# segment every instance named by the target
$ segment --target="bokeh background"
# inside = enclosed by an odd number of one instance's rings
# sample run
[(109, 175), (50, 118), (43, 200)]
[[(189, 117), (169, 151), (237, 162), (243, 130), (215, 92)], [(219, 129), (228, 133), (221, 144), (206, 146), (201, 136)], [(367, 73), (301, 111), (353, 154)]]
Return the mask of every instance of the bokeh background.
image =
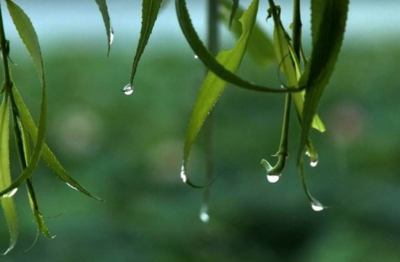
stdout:
[[(333, 207), (322, 212), (313, 212), (302, 189), (293, 156), (279, 184), (268, 184), (260, 159), (265, 158), (272, 161), (278, 147), (284, 96), (253, 93), (229, 86), (216, 107), (214, 139), (215, 174), (220, 176), (211, 189), (210, 222), (206, 225), (199, 220), (202, 192), (183, 185), (179, 176), (185, 133), (193, 104), (204, 75), (204, 67), (194, 57), (177, 26), (173, 3), (169, 3), (162, 12), (138, 71), (133, 96), (124, 96), (121, 90), (128, 82), (140, 24), (140, 1), (108, 1), (115, 34), (115, 39), (110, 57), (106, 58), (106, 40), (101, 17), (94, 1), (19, 1), (20, 4), (30, 16), (41, 40), (49, 89), (49, 124), (47, 141), (66, 168), (74, 177), (95, 194), (105, 199), (104, 203), (90, 199), (66, 186), (41, 163), (34, 176), (41, 211), (48, 216), (63, 215), (46, 220), (56, 238), (52, 242), (43, 237), (29, 253), (23, 253), (34, 241), (36, 230), (23, 187), (16, 195), (21, 231), (18, 246), (4, 261), (66, 261), (305, 261), (312, 262), (399, 261), (400, 233), (400, 163), (399, 74), (400, 58), (399, 1), (352, 1), (348, 31), (338, 65), (319, 110), (328, 130), (323, 134), (311, 133), (320, 157), (319, 166), (306, 169), (308, 183), (314, 195), (324, 204)], [(11, 41), (11, 57), (17, 65), (12, 66), (14, 78), (33, 114), (38, 117), (40, 88), (33, 66), (7, 15), (5, 13), (6, 32)], [(267, 68), (259, 68), (247, 57), (239, 73), (244, 77), (259, 83), (279, 84), (276, 62)], [(197, 183), (203, 183), (205, 166), (204, 139), (201, 135), (192, 154), (189, 174)], [(201, 34), (205, 36), (204, 1), (188, 0), (195, 23)], [(290, 153), (295, 156), (299, 138), (299, 128), (293, 115), (291, 130)], [(7, 228), (2, 216), (0, 222), (0, 245), (5, 250), (8, 240)], [(275, 1), (282, 5), (285, 26), (289, 26), (291, 13), (290, 1)], [(266, 1), (262, 2), (259, 21), (270, 35), (272, 22), (265, 25)], [(305, 44), (309, 44), (308, 3), (304, 3)], [(223, 30), (223, 47), (230, 47), (234, 41), (227, 30)], [(13, 168), (15, 176), (19, 172), (15, 154)], [(243, 7), (250, 2), (242, 0)], [(2, 0), (3, 13), (7, 12)]]

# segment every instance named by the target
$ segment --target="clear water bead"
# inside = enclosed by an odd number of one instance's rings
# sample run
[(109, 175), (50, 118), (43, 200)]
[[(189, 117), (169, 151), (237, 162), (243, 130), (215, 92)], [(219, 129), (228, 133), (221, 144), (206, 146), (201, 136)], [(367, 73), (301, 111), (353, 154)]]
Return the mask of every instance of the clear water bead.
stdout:
[(200, 216), (200, 220), (205, 223), (208, 223), (210, 219), (210, 217), (208, 213), (208, 207), (207, 205), (203, 205), (201, 208), (199, 218)]
[(319, 204), (311, 203), (311, 206), (314, 211), (318, 212), (324, 210), (324, 207), (323, 206)]
[(180, 176), (184, 184), (185, 183), (187, 182), (187, 177), (185, 173), (184, 165), (182, 165), (181, 169)]
[(311, 167), (316, 167), (318, 165), (318, 161), (317, 160), (315, 161), (311, 161), (310, 164)]
[(194, 55), (194, 59), (198, 59), (200, 58), (196, 55)]
[(280, 175), (267, 175), (267, 178), (268, 182), (273, 183), (275, 183), (279, 181), (280, 177)]
[(134, 91), (132, 86), (131, 84), (127, 84), (123, 89), (122, 91), (123, 91), (125, 95), (131, 95), (133, 92)]
[(110, 27), (110, 37), (109, 42), (110, 40), (110, 44), (111, 46), (114, 40), (114, 31), (112, 27)]

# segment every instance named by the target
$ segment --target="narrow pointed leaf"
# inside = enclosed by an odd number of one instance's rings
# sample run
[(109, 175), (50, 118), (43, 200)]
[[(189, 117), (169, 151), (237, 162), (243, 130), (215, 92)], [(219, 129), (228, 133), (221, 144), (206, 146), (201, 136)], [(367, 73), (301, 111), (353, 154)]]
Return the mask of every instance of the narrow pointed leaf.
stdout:
[(5, 194), (18, 187), (24, 181), (31, 176), (39, 161), (44, 143), (46, 128), (46, 114), (47, 108), (45, 75), (43, 61), (39, 41), (33, 26), (29, 18), (22, 9), (11, 0), (6, 0), (7, 6), (13, 21), (21, 38), (34, 62), (42, 87), (42, 97), (39, 123), (38, 134), (33, 153), (27, 167), (12, 185), (0, 192), (0, 196)]
[(303, 114), (302, 131), (298, 156), (298, 164), (303, 156), (304, 149), (309, 137), (312, 121), (316, 113), (320, 101), (326, 86), (328, 83), (332, 74), (339, 55), (344, 37), (348, 10), (349, 0), (328, 0), (326, 1), (312, 0), (311, 4), (312, 18), (312, 26), (313, 46), (312, 55), (309, 68), (307, 68), (305, 73), (300, 81), (308, 86), (305, 98), (305, 102)]
[[(209, 71), (202, 85), (191, 116), (187, 133), (184, 147), (183, 172), (186, 173), (190, 153), (193, 145), (207, 117), (223, 92), (226, 87), (227, 83), (212, 72)], [(242, 16), (241, 20), (243, 27), (243, 32), (233, 49), (226, 51), (221, 51), (217, 57), (217, 61), (221, 64), (228, 70), (232, 72), (236, 72), (240, 65), (244, 56), (251, 32), (254, 26), (256, 20), (259, 2), (259, 0), (253, 0), (247, 11)], [(187, 183), (191, 182), (187, 178)]]
[(111, 49), (111, 45), (113, 41), (113, 30), (111, 26), (110, 19), (110, 18), (107, 5), (106, 0), (95, 0), (97, 4), (98, 5), (103, 19), (106, 32), (107, 40), (107, 44), (108, 48), (107, 55), (109, 55)]
[(131, 86), (133, 86), (133, 82), (135, 77), (138, 65), (145, 49), (147, 45), (154, 26), (159, 13), (160, 8), (162, 0), (143, 0), (142, 5), (142, 23), (139, 41), (133, 63), (130, 82)]
[(229, 20), (229, 27), (233, 26), (232, 25), (232, 23), (235, 17), (238, 10), (239, 4), (239, 0), (230, 0), (232, 1), (231, 12)]
[(316, 211), (320, 211), (327, 208), (326, 206), (322, 205), (320, 201), (313, 197), (309, 190), (306, 182), (304, 168), (304, 164), (302, 160), (300, 161), (299, 168), (300, 176), (303, 187), (303, 188), (310, 203), (312, 208)]
[[(71, 177), (68, 173), (63, 167), (50, 149), (47, 144), (44, 144), (42, 155), (43, 159), (47, 164), (55, 173), (60, 179), (69, 185), (74, 188), (88, 196), (98, 200), (102, 200), (92, 194)], [(12, 90), (13, 97), (17, 106), (20, 119), (24, 128), (28, 133), (34, 143), (36, 143), (38, 135), (38, 131), (36, 126), (30, 113), (17, 89), (15, 86)]]
[(242, 88), (251, 90), (256, 91), (273, 93), (277, 93), (298, 92), (302, 91), (306, 87), (285, 89), (279, 88), (272, 88), (270, 87), (257, 85), (247, 81), (234, 74), (231, 72), (215, 59), (205, 47), (196, 32), (192, 24), (185, 0), (176, 0), (176, 9), (179, 22), (181, 28), (186, 39), (188, 43), (191, 47), (194, 52), (208, 69), (212, 71), (216, 75), (227, 82), (235, 85)]
[[(247, 51), (250, 57), (255, 63), (257, 65), (262, 67), (270, 65), (272, 62), (276, 61), (272, 40), (270, 38), (263, 30), (260, 25), (256, 22), (252, 31), (249, 41)], [(220, 17), (226, 26), (231, 22), (231, 30), (234, 36), (239, 39), (242, 34), (242, 28), (241, 24), (239, 20), (242, 15), (244, 11), (242, 8), (238, 7), (235, 13), (235, 15), (232, 21), (229, 20), (230, 12), (232, 5), (229, 0), (224, 0), (221, 4), (221, 12)]]
[[(0, 108), (0, 190), (7, 188), (11, 184), (10, 163), (9, 140), (9, 132), (10, 112), (8, 92), (6, 91), (4, 95), (3, 101)], [(10, 237), (10, 243), (8, 249), (5, 251), (4, 256), (8, 253), (13, 249), (16, 244), (18, 236), (18, 221), (16, 209), (13, 197), (1, 198), (1, 202), (5, 218), (9, 229)]]

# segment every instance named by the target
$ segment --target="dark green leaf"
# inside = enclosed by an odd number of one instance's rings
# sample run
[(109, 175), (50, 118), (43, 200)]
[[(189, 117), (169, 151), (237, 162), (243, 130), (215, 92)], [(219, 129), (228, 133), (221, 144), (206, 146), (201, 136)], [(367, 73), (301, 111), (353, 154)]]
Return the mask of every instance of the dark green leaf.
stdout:
[(143, 0), (142, 5), (142, 23), (139, 41), (133, 63), (131, 76), (130, 83), (133, 88), (133, 83), (136, 73), (138, 65), (145, 49), (147, 45), (155, 23), (158, 15), (162, 0)]
[[(276, 60), (272, 42), (270, 38), (256, 22), (251, 34), (250, 37), (247, 49), (247, 51), (252, 60), (259, 66), (266, 66), (270, 64)], [(231, 30), (235, 37), (239, 39), (242, 33), (242, 27), (239, 19), (243, 14), (244, 10), (238, 7), (234, 17), (232, 21)], [(224, 24), (228, 26), (230, 22), (230, 11), (232, 6), (229, 0), (223, 0), (222, 3), (221, 13), (220, 17)]]
[(298, 155), (298, 164), (303, 156), (305, 146), (308, 140), (312, 122), (317, 110), (320, 101), (326, 86), (334, 70), (335, 65), (337, 61), (343, 41), (347, 18), (349, 0), (329, 0), (325, 1), (313, 0), (311, 5), (312, 17), (312, 25), (313, 47), (311, 60), (307, 69), (300, 82), (308, 86), (305, 98), (305, 102), (303, 114), (302, 131), (300, 145)]
[(46, 90), (45, 75), (42, 56), (38, 38), (31, 22), (29, 18), (22, 9), (11, 0), (6, 0), (8, 10), (20, 36), (33, 60), (35, 66), (39, 76), (40, 81), (42, 85), (42, 97), (40, 114), (38, 135), (33, 154), (27, 167), (12, 185), (6, 189), (5, 189), (0, 192), (0, 196), (6, 194), (20, 185), (25, 180), (30, 177), (36, 167), (41, 155), (41, 153), (44, 143), (46, 128)]
[(236, 15), (236, 13), (238, 10), (239, 4), (239, 0), (231, 0), (232, 2), (231, 12), (229, 20), (229, 27), (233, 26), (232, 25), (232, 23)]
[(176, 9), (179, 22), (180, 26), (187, 41), (191, 47), (194, 52), (208, 69), (210, 70), (220, 78), (239, 87), (255, 91), (268, 92), (280, 93), (295, 92), (299, 92), (305, 88), (289, 88), (291, 89), (274, 88), (257, 85), (244, 80), (231, 72), (218, 62), (207, 50), (197, 34), (193, 26), (190, 18), (185, 0), (176, 0)]
[(299, 169), (302, 185), (308, 199), (309, 199), (311, 206), (314, 211), (322, 211), (322, 210), (327, 208), (327, 207), (321, 204), (321, 202), (314, 198), (310, 192), (307, 186), (305, 177), (304, 168), (304, 164), (302, 159), (299, 165)]
[[(0, 190), (3, 190), (11, 185), (10, 163), (9, 140), (10, 107), (9, 106), (9, 95), (6, 89), (0, 109)], [(8, 253), (13, 249), (16, 244), (18, 236), (18, 221), (16, 209), (12, 195), (16, 192), (15, 190), (6, 195), (1, 198), (1, 202), (5, 218), (9, 229), (10, 237), (10, 242), (9, 247), (4, 254), (4, 255)]]
[(106, 0), (95, 0), (98, 5), (104, 22), (107, 38), (107, 44), (108, 48), (107, 55), (109, 55), (111, 49), (111, 45), (113, 41), (114, 34), (113, 30), (111, 26), (109, 12), (108, 14), (108, 9), (107, 5)]
[[(96, 199), (101, 200), (101, 199), (93, 195), (76, 181), (71, 177), (59, 162), (53, 153), (50, 149), (47, 144), (44, 144), (42, 155), (42, 158), (61, 180), (68, 184), (71, 187), (91, 197)], [(20, 119), (24, 128), (28, 133), (34, 143), (36, 143), (38, 135), (38, 131), (36, 126), (30, 113), (16, 87), (14, 86), (12, 90), (13, 97), (17, 106)]]
[[(212, 72), (209, 71), (202, 85), (191, 116), (184, 146), (184, 154), (182, 170), (182, 178), (186, 183), (191, 184), (190, 180), (186, 176), (188, 161), (191, 149), (207, 117), (218, 100), (227, 85), (226, 81), (222, 80)], [(246, 50), (247, 44), (257, 16), (259, 0), (254, 0), (242, 17), (241, 20), (243, 27), (243, 32), (233, 49), (227, 51), (223, 51), (218, 54), (217, 59), (218, 63), (222, 64), (225, 68), (231, 72), (236, 72), (240, 65)]]

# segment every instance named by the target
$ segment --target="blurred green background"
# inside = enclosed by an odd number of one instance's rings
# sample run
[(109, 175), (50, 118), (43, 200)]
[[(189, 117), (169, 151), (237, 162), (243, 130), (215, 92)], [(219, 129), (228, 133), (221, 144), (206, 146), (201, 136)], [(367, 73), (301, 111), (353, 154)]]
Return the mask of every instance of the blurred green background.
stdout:
[[(49, 228), (58, 237), (50, 241), (41, 236), (39, 243), (28, 253), (22, 253), (34, 241), (36, 230), (23, 187), (16, 196), (22, 233), (15, 251), (0, 261), (174, 261), (306, 261), (310, 262), (351, 261), (399, 261), (400, 233), (400, 162), (399, 115), (398, 106), (400, 94), (399, 81), (400, 49), (398, 32), (365, 37), (368, 32), (350, 35), (346, 41), (336, 71), (324, 97), (319, 112), (327, 127), (326, 134), (311, 133), (321, 160), (316, 168), (306, 168), (308, 183), (315, 197), (331, 208), (321, 212), (313, 212), (302, 189), (293, 156), (279, 184), (268, 184), (260, 159), (265, 158), (272, 161), (278, 147), (284, 96), (253, 93), (229, 86), (216, 107), (214, 140), (215, 168), (219, 178), (212, 187), (210, 207), (211, 221), (206, 225), (199, 220), (199, 211), (202, 201), (202, 191), (193, 190), (181, 183), (179, 176), (185, 132), (193, 104), (205, 72), (200, 61), (196, 60), (180, 34), (164, 34), (151, 42), (139, 68), (133, 96), (124, 96), (121, 90), (128, 82), (136, 40), (119, 40), (116, 27), (116, 40), (110, 58), (105, 57), (105, 39), (100, 19), (98, 15), (96, 37), (62, 38), (47, 36), (43, 49), (49, 89), (48, 143), (69, 172), (93, 193), (105, 199), (104, 203), (90, 199), (66, 186), (47, 169), (43, 162), (34, 174), (39, 203), (43, 213), (51, 217), (62, 212), (61, 216), (47, 220)], [(33, 114), (38, 117), (40, 89), (33, 67), (17, 38), (13, 38), (11, 58), (19, 65), (12, 67), (14, 79)], [(267, 68), (258, 68), (246, 57), (240, 75), (259, 83), (279, 84), (276, 63)], [(201, 135), (192, 154), (189, 175), (198, 183), (204, 183), (205, 155)], [(296, 155), (300, 129), (292, 116), (290, 150), (291, 156)], [(7, 227), (2, 216), (0, 222), (0, 246), (5, 249), (8, 239)], [(13, 171), (18, 174), (18, 164), (14, 153)], [(230, 46), (232, 42), (228, 37), (223, 46)]]

